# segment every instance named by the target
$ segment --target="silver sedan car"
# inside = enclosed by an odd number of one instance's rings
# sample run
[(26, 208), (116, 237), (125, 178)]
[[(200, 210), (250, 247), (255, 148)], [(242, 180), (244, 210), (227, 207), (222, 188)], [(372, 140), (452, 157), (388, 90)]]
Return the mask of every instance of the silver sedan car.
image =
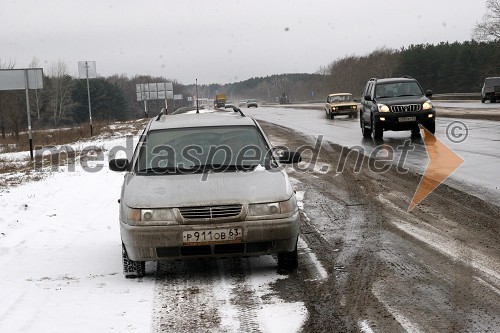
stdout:
[(142, 135), (131, 160), (115, 159), (109, 162), (110, 170), (126, 172), (121, 191), (119, 216), (122, 244), (123, 271), (126, 277), (139, 277), (145, 274), (145, 261), (168, 260), (211, 257), (246, 256), (277, 254), (279, 268), (289, 270), (297, 268), (297, 243), (299, 232), (299, 212), (295, 195), (282, 163), (294, 163), (300, 161), (300, 154), (288, 151), (280, 157), (276, 154), (258, 123), (235, 107), (235, 111), (171, 115), (160, 115), (150, 121)]

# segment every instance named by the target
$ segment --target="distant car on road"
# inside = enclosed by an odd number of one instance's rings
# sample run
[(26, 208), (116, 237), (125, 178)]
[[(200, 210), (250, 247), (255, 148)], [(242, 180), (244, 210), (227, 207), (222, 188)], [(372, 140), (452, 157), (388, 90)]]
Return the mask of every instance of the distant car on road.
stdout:
[(239, 107), (243, 107), (247, 105), (247, 100), (240, 100), (239, 103)]
[(257, 100), (253, 99), (250, 99), (246, 101), (247, 108), (254, 107), (258, 108), (258, 104)]
[(225, 106), (225, 108), (234, 108), (235, 106), (233, 102), (231, 101), (226, 101)]
[(290, 164), (300, 162), (300, 153), (284, 150), (280, 153), (273, 148), (258, 123), (236, 108), (235, 112), (224, 112), (160, 115), (149, 122), (140, 138), (131, 159), (113, 159), (108, 163), (111, 170), (125, 172), (119, 204), (119, 218), (122, 247), (123, 271), (126, 277), (142, 277), (145, 273), (145, 261), (171, 260), (239, 256), (252, 256), (277, 254), (278, 267), (283, 271), (293, 270), (298, 266), (297, 245), (300, 223), (298, 204), (288, 176), (281, 163)]
[(354, 100), (352, 94), (348, 93), (336, 93), (332, 94), (329, 94), (325, 105), (326, 116), (333, 120), (335, 116), (342, 115), (347, 115), (351, 118), (357, 118), (357, 114), (358, 108), (357, 104)]
[(500, 100), (500, 77), (487, 77), (484, 82), (481, 93), (481, 100), (483, 104), (486, 100), (490, 100), (490, 103), (495, 103), (499, 98)]

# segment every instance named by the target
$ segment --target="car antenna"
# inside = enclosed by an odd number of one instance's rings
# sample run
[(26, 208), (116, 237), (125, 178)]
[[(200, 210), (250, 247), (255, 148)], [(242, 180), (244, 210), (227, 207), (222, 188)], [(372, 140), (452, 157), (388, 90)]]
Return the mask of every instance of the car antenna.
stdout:
[(198, 96), (198, 92), (197, 81), (197, 77), (196, 79), (196, 113), (199, 113)]
[(246, 117), (246, 116), (242, 111), (240, 108), (234, 107), (233, 106), (233, 111), (235, 112), (239, 112), (241, 116)]
[(158, 115), (156, 119), (156, 121), (159, 121), (161, 117), (164, 113), (164, 109), (165, 110), (163, 107), (162, 109)]

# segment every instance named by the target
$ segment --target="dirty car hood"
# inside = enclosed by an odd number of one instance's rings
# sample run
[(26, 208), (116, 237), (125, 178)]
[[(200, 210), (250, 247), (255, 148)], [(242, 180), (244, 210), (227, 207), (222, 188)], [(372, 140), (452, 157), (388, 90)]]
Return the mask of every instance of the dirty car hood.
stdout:
[(289, 199), (293, 192), (287, 175), (284, 171), (272, 170), (255, 170), (246, 172), (241, 171), (200, 174), (162, 175), (151, 175), (151, 176), (128, 174), (125, 177), (122, 196), (122, 202), (129, 207), (136, 208), (180, 207), (193, 206), (257, 203), (281, 201)]

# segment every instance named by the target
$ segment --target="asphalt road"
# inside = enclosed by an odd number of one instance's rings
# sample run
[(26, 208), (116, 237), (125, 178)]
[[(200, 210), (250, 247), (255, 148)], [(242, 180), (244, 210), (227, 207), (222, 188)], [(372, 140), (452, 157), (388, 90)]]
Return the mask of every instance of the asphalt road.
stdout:
[[(245, 113), (255, 118), (293, 129), (316, 139), (321, 137), (325, 140), (343, 146), (361, 151), (368, 157), (383, 148), (393, 155), (388, 157), (395, 163), (422, 175), (428, 163), (428, 158), (422, 138), (411, 140), (409, 132), (385, 131), (383, 140), (366, 139), (362, 137), (358, 119), (350, 119), (346, 116), (340, 116), (332, 120), (327, 118), (323, 110), (299, 108), (259, 107), (260, 108), (244, 109)], [(497, 122), (477, 119), (458, 119), (438, 116), (436, 120), (436, 137), (449, 147), (465, 161), (444, 183), (500, 206), (500, 151), (498, 147), (500, 140), (500, 127)], [(461, 102), (452, 105), (476, 105), (481, 103)], [(500, 114), (500, 102), (494, 105)], [(401, 160), (401, 156), (404, 151), (408, 152), (405, 158)], [(404, 148), (405, 143), (410, 146), (411, 151)], [(481, 105), (491, 105), (487, 103)]]

